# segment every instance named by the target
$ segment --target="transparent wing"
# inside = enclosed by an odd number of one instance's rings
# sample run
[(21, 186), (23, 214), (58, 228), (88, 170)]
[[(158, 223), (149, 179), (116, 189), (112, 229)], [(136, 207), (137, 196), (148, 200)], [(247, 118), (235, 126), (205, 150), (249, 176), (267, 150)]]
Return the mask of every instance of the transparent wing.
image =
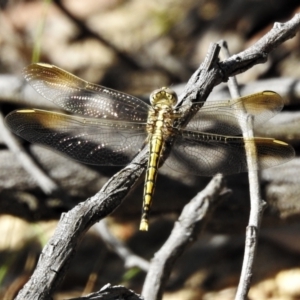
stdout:
[[(218, 173), (228, 174), (233, 174), (248, 171), (245, 151), (245, 147), (251, 140), (245, 140), (241, 137), (216, 135), (198, 132), (187, 131), (183, 131), (182, 136), (178, 136), (172, 149), (171, 154), (166, 161), (166, 165), (175, 170), (184, 173), (188, 173), (203, 176), (212, 176)], [(295, 153), (293, 148), (289, 145), (281, 141), (270, 138), (253, 138), (256, 144), (258, 157), (258, 169), (263, 169), (275, 166), (286, 162), (294, 157)]]
[(77, 117), (64, 114), (41, 110), (33, 109), (35, 110), (18, 110), (11, 113), (5, 119), (6, 123), (11, 130), (29, 142), (36, 143), (52, 148), (61, 152), (78, 161), (89, 164), (100, 165), (113, 165), (118, 166), (125, 165), (130, 162), (137, 152), (141, 149), (146, 137), (145, 124), (133, 122), (120, 122), (113, 120)]
[(51, 65), (38, 63), (30, 65), (24, 69), (24, 76), (31, 86), (39, 93), (48, 100), (53, 102), (67, 111), (73, 113), (93, 117), (113, 119), (121, 119), (125, 121), (138, 122), (146, 122), (149, 106), (141, 100), (132, 96), (85, 81), (57, 67)]
[(239, 124), (241, 120), (246, 118), (244, 111), (253, 116), (253, 120), (254, 128), (264, 123), (278, 113), (283, 108), (283, 100), (277, 93), (270, 91), (265, 91), (236, 99), (225, 101), (208, 101), (201, 103), (195, 103), (201, 108), (188, 124), (185, 129), (195, 131), (209, 132), (214, 134), (237, 135), (242, 133)]

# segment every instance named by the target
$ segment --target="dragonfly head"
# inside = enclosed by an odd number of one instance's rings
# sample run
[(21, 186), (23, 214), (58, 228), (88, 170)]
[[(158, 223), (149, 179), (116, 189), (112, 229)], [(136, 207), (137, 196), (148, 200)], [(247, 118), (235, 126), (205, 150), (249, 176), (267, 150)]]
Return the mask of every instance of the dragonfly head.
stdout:
[(159, 104), (165, 104), (169, 106), (174, 106), (177, 102), (178, 99), (176, 93), (172, 90), (166, 87), (162, 87), (162, 88), (155, 90), (151, 93), (150, 98), (150, 102), (153, 106)]

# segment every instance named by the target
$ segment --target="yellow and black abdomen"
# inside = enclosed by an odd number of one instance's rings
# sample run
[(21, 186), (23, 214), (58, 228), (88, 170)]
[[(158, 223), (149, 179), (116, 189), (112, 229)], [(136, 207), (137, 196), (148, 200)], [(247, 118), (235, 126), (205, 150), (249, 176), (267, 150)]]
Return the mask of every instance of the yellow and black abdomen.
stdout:
[(149, 146), (150, 150), (148, 164), (145, 178), (144, 191), (144, 195), (142, 213), (141, 221), (140, 226), (140, 230), (144, 231), (148, 231), (148, 219), (151, 206), (152, 202), (152, 198), (154, 193), (156, 180), (158, 171), (159, 160), (161, 156), (164, 145), (164, 141), (162, 132), (163, 122), (157, 120), (154, 132), (150, 137), (149, 142)]

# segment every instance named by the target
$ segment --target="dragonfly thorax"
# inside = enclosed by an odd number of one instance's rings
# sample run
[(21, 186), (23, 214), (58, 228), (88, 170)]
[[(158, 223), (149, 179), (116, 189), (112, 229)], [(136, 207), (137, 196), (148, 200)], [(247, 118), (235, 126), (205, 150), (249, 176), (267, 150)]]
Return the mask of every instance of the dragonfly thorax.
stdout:
[(162, 87), (162, 88), (156, 90), (151, 93), (150, 98), (150, 103), (154, 106), (159, 104), (160, 105), (174, 106), (177, 102), (178, 99), (176, 93), (172, 90), (166, 87)]

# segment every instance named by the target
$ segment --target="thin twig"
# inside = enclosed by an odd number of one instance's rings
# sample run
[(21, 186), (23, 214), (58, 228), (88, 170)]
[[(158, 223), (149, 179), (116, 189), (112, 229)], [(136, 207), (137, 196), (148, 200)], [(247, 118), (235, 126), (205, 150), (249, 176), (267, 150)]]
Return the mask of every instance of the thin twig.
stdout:
[[(258, 165), (258, 157), (255, 143), (253, 139), (254, 135), (253, 131), (252, 116), (248, 115), (244, 107), (241, 107), (246, 117), (239, 121), (242, 130), (243, 136), (248, 141), (245, 145), (245, 149), (248, 169), (248, 173), (250, 194), (250, 199), (251, 207), (248, 225), (246, 232), (246, 237), (245, 250), (241, 275), (235, 299), (238, 300), (246, 299), (250, 286), (254, 261), (258, 240), (258, 234), (261, 221), (264, 203), (261, 199), (260, 192)], [(239, 90), (237, 81), (235, 76), (229, 78), (228, 85), (232, 99), (241, 97)], [(224, 58), (229, 59), (230, 55), (227, 43), (224, 41), (220, 41)], [(243, 106), (242, 102), (240, 106)]]
[[(241, 97), (241, 94), (240, 94), (237, 80), (235, 76), (230, 76), (227, 83), (231, 96), (231, 98), (235, 99)], [(226, 41), (223, 40), (218, 43), (221, 47), (221, 55), (226, 59), (230, 58), (230, 53), (228, 47), (228, 45)]]
[(123, 286), (111, 286), (110, 284), (106, 284), (100, 291), (81, 297), (79, 297), (68, 299), (71, 300), (117, 300), (115, 299), (122, 300), (143, 300), (143, 298), (139, 295), (135, 293), (127, 288)]
[(185, 249), (189, 245), (194, 242), (199, 232), (205, 225), (209, 217), (219, 200), (224, 199), (223, 196), (228, 195), (227, 191), (220, 197), (224, 187), (224, 181), (223, 176), (219, 174), (214, 177), (203, 191), (199, 192), (184, 208), (169, 237), (151, 261), (150, 268), (145, 280), (142, 292), (143, 297), (148, 300), (157, 300), (161, 299), (165, 286), (175, 262)]
[(146, 272), (148, 272), (149, 266), (149, 262), (141, 257), (135, 254), (119, 240), (114, 236), (111, 233), (108, 227), (107, 228), (106, 220), (101, 220), (101, 221), (95, 224), (93, 228), (95, 228), (99, 233), (102, 239), (108, 246), (112, 248), (114, 252), (120, 256), (120, 258), (124, 261), (125, 267), (126, 268), (130, 268), (137, 267)]
[(4, 118), (2, 112), (0, 112), (0, 129), (1, 135), (4, 141), (7, 146), (14, 154), (16, 158), (23, 167), (36, 181), (39, 186), (45, 194), (50, 195), (58, 191), (59, 189), (58, 185), (50, 178), (47, 175), (34, 161), (26, 152), (20, 144), (15, 136), (8, 130), (4, 124)]

